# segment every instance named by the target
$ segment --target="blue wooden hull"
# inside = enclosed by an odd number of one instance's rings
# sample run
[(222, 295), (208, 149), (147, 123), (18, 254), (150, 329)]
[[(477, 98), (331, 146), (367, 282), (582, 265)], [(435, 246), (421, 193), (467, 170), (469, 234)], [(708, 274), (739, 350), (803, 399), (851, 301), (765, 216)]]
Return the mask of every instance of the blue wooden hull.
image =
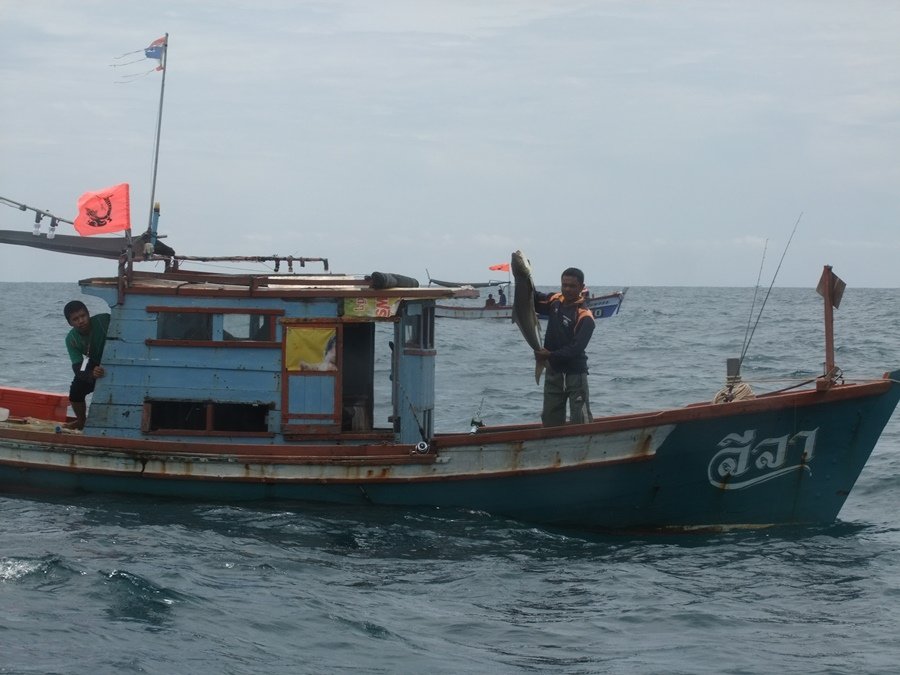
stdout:
[(718, 405), (706, 404), (555, 429), (511, 427), (484, 430), (474, 435), (438, 436), (424, 455), (402, 446), (394, 456), (361, 458), (359, 450), (346, 450), (343, 456), (308, 446), (294, 454), (264, 457), (231, 445), (213, 455), (211, 446), (173, 447), (167, 454), (160, 442), (88, 447), (89, 438), (67, 443), (59, 434), (20, 433), (13, 439), (0, 430), (0, 482), (5, 488), (126, 493), (201, 500), (295, 500), (341, 504), (468, 508), (536, 523), (606, 529), (635, 528), (704, 528), (833, 523), (900, 399), (900, 370), (877, 383), (838, 386), (827, 392), (808, 391)]

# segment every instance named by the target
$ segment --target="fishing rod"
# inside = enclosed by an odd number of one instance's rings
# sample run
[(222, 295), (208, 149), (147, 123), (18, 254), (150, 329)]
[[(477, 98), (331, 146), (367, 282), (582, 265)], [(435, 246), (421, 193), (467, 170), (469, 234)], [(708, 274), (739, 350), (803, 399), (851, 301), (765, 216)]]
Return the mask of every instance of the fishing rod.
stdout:
[(74, 225), (73, 221), (57, 216), (45, 210), (34, 207), (0, 196), (0, 202), (6, 205), (21, 211), (31, 211), (35, 213), (33, 235), (40, 235), (41, 221), (46, 217), (50, 218), (50, 226), (48, 234), (48, 238), (52, 239), (55, 235), (57, 226), (61, 222), (72, 224)]
[(49, 217), (60, 222), (65, 222), (71, 224), (75, 224), (71, 221), (57, 216), (45, 210), (34, 207), (0, 196), (0, 202), (22, 211), (27, 211), (29, 210), (34, 212), (42, 217)]
[(484, 397), (482, 397), (481, 402), (477, 411), (471, 420), (470, 425), (470, 433), (473, 434), (477, 432), (479, 428), (484, 427), (484, 423), (482, 419), (482, 411), (484, 403)]
[(767, 292), (764, 298), (755, 322), (752, 329), (746, 337), (744, 345), (737, 366), (737, 374), (739, 374), (742, 364), (750, 345), (753, 336), (761, 318), (766, 303), (770, 295), (788, 249), (791, 243), (800, 221), (804, 212), (801, 212), (796, 221), (788, 241), (786, 245)]
[(744, 339), (742, 345), (742, 353), (748, 341), (753, 315), (760, 287), (760, 283), (766, 255), (768, 243), (768, 239), (765, 239), (764, 248), (757, 280), (754, 291), (754, 294), (748, 318)]

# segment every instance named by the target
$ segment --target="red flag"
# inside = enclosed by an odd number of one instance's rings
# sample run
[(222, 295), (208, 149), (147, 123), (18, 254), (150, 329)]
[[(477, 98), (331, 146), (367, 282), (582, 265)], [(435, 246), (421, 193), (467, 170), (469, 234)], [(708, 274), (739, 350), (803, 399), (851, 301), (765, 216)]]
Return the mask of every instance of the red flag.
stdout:
[(510, 272), (510, 263), (501, 263), (503, 264), (498, 264), (490, 266), (488, 270), (497, 271), (503, 271)]
[(75, 229), (83, 236), (120, 231), (130, 229), (129, 183), (123, 183), (118, 185), (96, 191), (84, 193), (78, 200), (78, 213), (74, 222)]

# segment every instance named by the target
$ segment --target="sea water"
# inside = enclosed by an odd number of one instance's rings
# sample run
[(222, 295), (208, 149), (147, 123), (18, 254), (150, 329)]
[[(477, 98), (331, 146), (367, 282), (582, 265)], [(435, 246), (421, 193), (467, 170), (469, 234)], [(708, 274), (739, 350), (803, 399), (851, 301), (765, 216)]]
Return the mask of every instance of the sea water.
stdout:
[[(365, 508), (273, 503), (236, 505), (95, 495), (55, 497), (0, 493), (0, 673), (522, 673), (896, 673), (900, 667), (900, 421), (895, 413), (835, 524), (827, 527), (684, 535), (614, 535), (539, 527), (468, 510)], [(594, 415), (674, 407), (712, 398), (724, 382), (726, 358), (739, 357), (752, 329), (742, 372), (759, 394), (819, 375), (824, 359), (821, 298), (810, 288), (774, 288), (757, 323), (765, 288), (633, 288), (616, 317), (599, 321), (588, 351)], [(476, 414), (490, 424), (538, 419), (542, 399), (529, 350), (514, 325), (504, 321), (437, 320), (437, 430), (465, 431)], [(63, 304), (78, 295), (77, 286), (65, 284), (0, 284), (0, 384), (66, 392), (71, 376), (64, 345)], [(850, 378), (875, 378), (900, 365), (897, 291), (849, 287), (835, 316), (836, 362)], [(100, 300), (84, 298), (93, 313), (107, 309)]]

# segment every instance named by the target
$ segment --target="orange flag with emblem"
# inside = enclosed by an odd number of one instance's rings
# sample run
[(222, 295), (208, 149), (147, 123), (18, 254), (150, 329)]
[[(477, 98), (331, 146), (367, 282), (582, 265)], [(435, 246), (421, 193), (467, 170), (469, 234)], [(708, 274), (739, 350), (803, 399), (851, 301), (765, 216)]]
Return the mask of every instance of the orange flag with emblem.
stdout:
[(501, 264), (497, 264), (489, 266), (489, 270), (496, 271), (505, 271), (510, 272), (510, 263), (503, 263)]
[(74, 225), (79, 234), (83, 236), (121, 231), (130, 229), (129, 183), (124, 183), (96, 191), (84, 193), (77, 202), (78, 213), (74, 221)]

